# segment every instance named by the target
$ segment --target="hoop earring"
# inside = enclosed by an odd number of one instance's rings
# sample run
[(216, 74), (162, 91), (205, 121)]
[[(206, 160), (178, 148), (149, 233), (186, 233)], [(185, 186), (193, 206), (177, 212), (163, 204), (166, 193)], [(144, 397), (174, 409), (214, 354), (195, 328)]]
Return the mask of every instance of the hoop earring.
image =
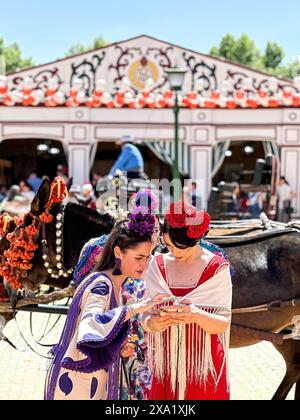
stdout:
[(122, 275), (121, 268), (121, 259), (117, 258), (116, 257), (114, 270), (112, 274), (116, 276)]

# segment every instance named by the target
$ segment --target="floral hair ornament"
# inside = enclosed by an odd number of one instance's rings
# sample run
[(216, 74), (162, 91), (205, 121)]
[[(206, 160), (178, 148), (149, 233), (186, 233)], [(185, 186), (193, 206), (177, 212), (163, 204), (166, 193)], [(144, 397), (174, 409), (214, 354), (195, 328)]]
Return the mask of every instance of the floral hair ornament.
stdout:
[(159, 207), (159, 201), (156, 195), (153, 194), (151, 190), (143, 190), (133, 195), (132, 200), (133, 198), (134, 206), (137, 207), (144, 207), (148, 209), (151, 213), (155, 212)]
[(168, 225), (175, 229), (186, 228), (187, 230), (187, 236), (192, 239), (199, 239), (207, 233), (209, 229), (211, 219), (208, 213), (204, 211), (197, 212), (193, 206), (189, 206), (183, 202), (177, 202), (171, 204), (170, 209), (166, 217)]
[(154, 234), (155, 226), (155, 219), (153, 215), (149, 212), (149, 209), (139, 206), (141, 207), (135, 207), (132, 212), (129, 216), (129, 224), (128, 226), (130, 230), (140, 235), (141, 236), (147, 236), (147, 235), (151, 236)]

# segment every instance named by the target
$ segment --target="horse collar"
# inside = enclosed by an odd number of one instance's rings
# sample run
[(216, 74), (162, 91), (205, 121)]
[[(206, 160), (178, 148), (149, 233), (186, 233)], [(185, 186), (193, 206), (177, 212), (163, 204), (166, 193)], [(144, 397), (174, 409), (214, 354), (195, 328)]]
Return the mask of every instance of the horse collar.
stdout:
[(54, 264), (51, 260), (46, 233), (46, 227), (44, 222), (42, 228), (42, 240), (43, 254), (44, 266), (51, 278), (56, 279), (63, 277), (67, 278), (73, 273), (72, 269), (67, 270), (64, 266), (64, 249), (63, 236), (64, 218), (64, 214), (65, 206), (61, 205), (56, 216), (55, 226), (56, 228), (56, 260)]

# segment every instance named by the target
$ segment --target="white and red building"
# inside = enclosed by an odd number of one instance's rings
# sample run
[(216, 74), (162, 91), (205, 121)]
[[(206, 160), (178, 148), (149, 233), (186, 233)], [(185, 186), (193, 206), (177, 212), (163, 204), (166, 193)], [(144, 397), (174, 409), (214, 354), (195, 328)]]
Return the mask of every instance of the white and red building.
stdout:
[[(153, 178), (166, 175), (165, 165), (159, 165), (160, 159), (170, 165), (174, 152), (174, 118), (172, 110), (174, 98), (169, 88), (165, 70), (176, 65), (188, 69), (180, 100), (182, 107), (180, 114), (180, 170), (191, 178), (203, 179), (205, 200), (208, 197), (214, 178), (225, 164), (230, 171), (230, 166), (224, 153), (236, 145), (260, 144), (260, 150), (279, 155), (282, 171), (298, 195), (294, 206), (300, 216), (300, 90), (296, 84), (216, 58), (201, 54), (146, 36), (136, 38), (107, 46), (107, 47), (15, 73), (0, 79), (0, 159), (10, 160), (16, 171), (25, 172), (26, 164), (34, 160), (31, 151), (42, 145), (61, 152), (54, 162), (64, 161), (77, 184), (83, 184), (89, 178), (92, 168), (101, 173), (107, 173), (117, 154), (113, 143), (122, 136), (129, 134), (145, 143), (146, 170)], [(50, 165), (40, 148), (40, 163), (39, 172)], [(254, 157), (264, 157), (261, 152)]]

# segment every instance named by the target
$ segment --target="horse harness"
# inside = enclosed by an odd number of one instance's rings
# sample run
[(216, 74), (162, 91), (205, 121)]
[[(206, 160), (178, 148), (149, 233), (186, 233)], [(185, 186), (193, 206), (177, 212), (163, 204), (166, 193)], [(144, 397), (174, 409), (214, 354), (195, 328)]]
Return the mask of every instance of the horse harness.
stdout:
[[(249, 336), (257, 338), (264, 341), (268, 341), (274, 344), (278, 345), (282, 345), (285, 340), (291, 339), (295, 339), (300, 338), (300, 316), (296, 316), (292, 319), (292, 323), (295, 327), (295, 330), (291, 334), (279, 333), (275, 333), (250, 327), (246, 327), (238, 324), (232, 323), (231, 330), (239, 336), (249, 337)], [(300, 302), (300, 298), (296, 298), (291, 300), (285, 301), (274, 301), (268, 304), (257, 306), (245, 308), (233, 309), (232, 312), (233, 315), (239, 315), (252, 313), (271, 312), (278, 312), (284, 309), (291, 308), (295, 308)]]
[(59, 207), (58, 212), (56, 216), (56, 235), (56, 259), (55, 263), (52, 262), (50, 256), (46, 231), (46, 225), (44, 222), (42, 225), (42, 242), (44, 266), (51, 278), (56, 279), (63, 277), (67, 278), (73, 273), (73, 269), (66, 269), (64, 265), (64, 242), (63, 235), (64, 221), (64, 217), (65, 205), (61, 204)]

